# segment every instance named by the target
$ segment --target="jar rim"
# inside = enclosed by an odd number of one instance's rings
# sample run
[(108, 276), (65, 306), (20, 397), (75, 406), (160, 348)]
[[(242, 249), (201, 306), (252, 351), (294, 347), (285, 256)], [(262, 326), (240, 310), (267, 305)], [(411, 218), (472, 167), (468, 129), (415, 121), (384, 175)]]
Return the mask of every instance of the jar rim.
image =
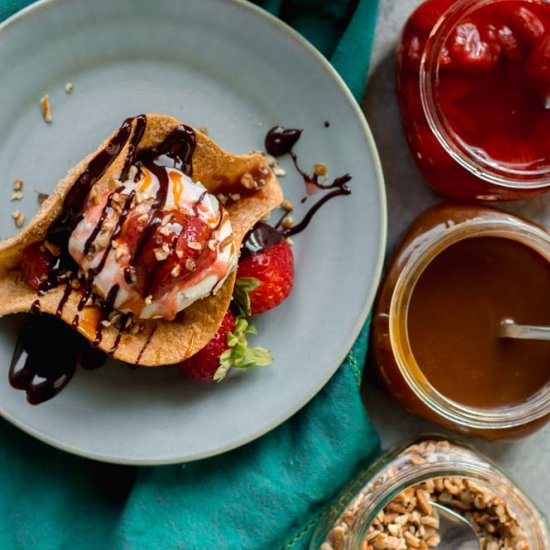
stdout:
[[(463, 18), (483, 5), (499, 2), (504, 0), (458, 0), (445, 11), (431, 31), (421, 56), (419, 82), (420, 96), (424, 113), (432, 132), (445, 151), (458, 163), (476, 177), (501, 187), (515, 189), (541, 189), (550, 187), (550, 162), (548, 167), (538, 170), (526, 170), (516, 169), (494, 159), (479, 157), (451, 128), (436, 98), (436, 90), (439, 74), (439, 63), (440, 53), (452, 31)], [(542, 2), (550, 4), (550, 0), (541, 0)]]
[(431, 261), (439, 254), (454, 244), (468, 238), (485, 237), (498, 237), (516, 241), (531, 248), (550, 262), (550, 235), (544, 230), (513, 216), (496, 217), (488, 219), (474, 218), (445, 229), (442, 233), (432, 235), (413, 253), (398, 278), (391, 301), (389, 315), (389, 332), (391, 345), (400, 374), (416, 397), (433, 412), (450, 423), (462, 428), (493, 431), (520, 427), (550, 415), (550, 382), (523, 403), (495, 408), (483, 408), (464, 405), (445, 396), (434, 387), (423, 373), (414, 356), (408, 334), (408, 309), (416, 284)]

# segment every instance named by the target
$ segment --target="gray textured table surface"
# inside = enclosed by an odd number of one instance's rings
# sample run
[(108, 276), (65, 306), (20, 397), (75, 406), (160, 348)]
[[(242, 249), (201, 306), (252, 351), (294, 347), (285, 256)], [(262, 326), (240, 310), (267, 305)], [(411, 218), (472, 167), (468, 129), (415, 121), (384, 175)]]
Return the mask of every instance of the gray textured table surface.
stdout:
[[(406, 227), (418, 213), (440, 200), (423, 182), (411, 160), (402, 133), (394, 83), (394, 49), (404, 22), (418, 4), (420, 0), (380, 0), (380, 9), (370, 77), (364, 109), (378, 146), (384, 170), (388, 197), (389, 221), (388, 249), (390, 253)], [(545, 428), (526, 438), (513, 442), (489, 442), (478, 440), (470, 440), (474, 445), (504, 467), (535, 501), (541, 510), (550, 518), (550, 423)], [(365, 393), (367, 408), (382, 437), (383, 445), (387, 446), (406, 438), (427, 432), (442, 431), (433, 424), (418, 419), (408, 414), (395, 402), (372, 384), (368, 382)], [(507, 207), (550, 227), (550, 197)]]

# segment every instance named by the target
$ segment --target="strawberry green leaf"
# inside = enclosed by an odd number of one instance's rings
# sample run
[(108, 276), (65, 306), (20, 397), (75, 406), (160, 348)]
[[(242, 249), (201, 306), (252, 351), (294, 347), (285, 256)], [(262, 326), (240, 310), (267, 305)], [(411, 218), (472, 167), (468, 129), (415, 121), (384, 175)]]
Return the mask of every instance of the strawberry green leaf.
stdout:
[(220, 382), (227, 374), (231, 368), (246, 369), (256, 366), (266, 366), (272, 363), (273, 358), (270, 351), (261, 347), (249, 347), (246, 334), (257, 334), (255, 327), (249, 324), (247, 320), (238, 316), (234, 332), (227, 333), (227, 341), (229, 348), (220, 357), (220, 365), (213, 377), (214, 381)]
[(242, 277), (236, 279), (234, 290), (233, 299), (239, 311), (240, 315), (245, 316), (251, 316), (251, 303), (249, 293), (257, 288), (261, 283), (258, 279), (251, 277)]

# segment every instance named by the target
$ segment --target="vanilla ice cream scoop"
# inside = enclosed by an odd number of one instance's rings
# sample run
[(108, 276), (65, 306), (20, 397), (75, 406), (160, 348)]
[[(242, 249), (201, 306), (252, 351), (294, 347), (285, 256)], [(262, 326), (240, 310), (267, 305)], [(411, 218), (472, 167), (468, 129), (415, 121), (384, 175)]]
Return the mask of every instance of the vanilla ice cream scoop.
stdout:
[(150, 163), (131, 168), (127, 181), (112, 180), (103, 186), (92, 190), (83, 216), (72, 233), (69, 242), (69, 252), (97, 294), (109, 305), (120, 311), (132, 313), (143, 319), (164, 318), (170, 320), (194, 302), (211, 294), (215, 294), (237, 265), (237, 252), (233, 239), (229, 215), (214, 196), (206, 191), (204, 187), (177, 169)]

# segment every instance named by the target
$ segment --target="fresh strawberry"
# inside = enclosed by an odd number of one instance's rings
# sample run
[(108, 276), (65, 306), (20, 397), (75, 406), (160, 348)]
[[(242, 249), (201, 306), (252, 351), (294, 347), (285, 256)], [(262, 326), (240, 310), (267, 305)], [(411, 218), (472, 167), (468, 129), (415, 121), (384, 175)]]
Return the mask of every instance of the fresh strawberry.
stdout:
[(448, 45), (453, 66), (464, 70), (481, 71), (489, 70), (495, 67), (498, 61), (500, 53), (500, 45), (496, 42), (489, 43), (482, 39), (477, 25), (471, 22), (464, 22), (457, 26), (453, 31), (450, 37)]
[(294, 273), (294, 263), (292, 250), (286, 240), (282, 240), (272, 246), (259, 252), (246, 256), (240, 261), (237, 275), (238, 279), (254, 279), (258, 281), (257, 286), (247, 291), (250, 301), (250, 313), (254, 315), (263, 313), (276, 307), (288, 297), (293, 287)]
[(38, 244), (32, 244), (24, 249), (22, 253), (21, 271), (25, 280), (29, 285), (38, 290), (41, 284), (48, 273), (54, 257), (42, 246)]
[(411, 16), (410, 23), (417, 31), (427, 34), (430, 32), (443, 14), (455, 0), (428, 0), (420, 5)]
[(532, 11), (524, 7), (519, 7), (511, 14), (511, 25), (526, 42), (531, 46), (537, 45), (545, 35), (546, 31), (544, 24)]
[(222, 380), (231, 368), (246, 369), (255, 366), (267, 366), (273, 361), (270, 352), (264, 348), (256, 347), (252, 348), (248, 346), (246, 334), (256, 334), (255, 328), (249, 324), (245, 319), (240, 317), (236, 318), (232, 312), (228, 310), (217, 333), (207, 345), (196, 354), (178, 365), (180, 370), (193, 380), (201, 383), (218, 382)]

